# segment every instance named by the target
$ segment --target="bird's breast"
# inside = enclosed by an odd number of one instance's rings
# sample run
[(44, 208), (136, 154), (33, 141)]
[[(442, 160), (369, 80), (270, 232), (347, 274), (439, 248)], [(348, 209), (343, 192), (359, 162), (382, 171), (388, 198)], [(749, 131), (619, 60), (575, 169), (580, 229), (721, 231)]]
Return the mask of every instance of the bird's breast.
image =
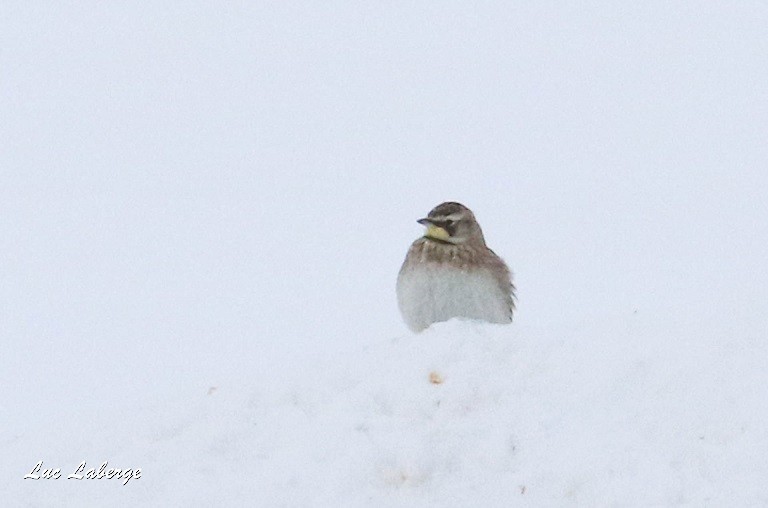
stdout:
[(420, 263), (401, 271), (398, 278), (397, 291), (400, 309), (409, 327), (417, 331), (424, 329), (434, 322), (445, 321), (455, 317), (483, 320), (496, 323), (508, 323), (511, 318), (509, 306), (509, 295), (504, 294), (498, 283), (486, 268), (464, 269), (453, 267), (444, 263)]

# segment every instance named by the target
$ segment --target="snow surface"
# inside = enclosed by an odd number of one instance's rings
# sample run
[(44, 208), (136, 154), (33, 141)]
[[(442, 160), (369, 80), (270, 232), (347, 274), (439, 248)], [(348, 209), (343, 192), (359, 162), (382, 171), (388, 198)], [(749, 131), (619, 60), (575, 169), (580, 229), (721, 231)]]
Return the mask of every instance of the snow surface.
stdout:
[[(758, 3), (678, 2), (606, 3), (427, 2), (375, 4), (343, 1), (310, 5), (294, 2), (75, 3), (5, 2), (0, 7), (0, 490), (4, 506), (768, 506), (768, 268), (768, 8)], [(411, 335), (399, 317), (393, 286), (408, 245), (422, 230), (414, 221), (445, 199), (463, 202), (475, 212), (490, 245), (514, 269), (520, 304), (512, 326), (453, 321)], [(141, 468), (142, 476), (131, 481), (23, 479), (39, 460), (68, 476), (83, 459), (91, 467)]]

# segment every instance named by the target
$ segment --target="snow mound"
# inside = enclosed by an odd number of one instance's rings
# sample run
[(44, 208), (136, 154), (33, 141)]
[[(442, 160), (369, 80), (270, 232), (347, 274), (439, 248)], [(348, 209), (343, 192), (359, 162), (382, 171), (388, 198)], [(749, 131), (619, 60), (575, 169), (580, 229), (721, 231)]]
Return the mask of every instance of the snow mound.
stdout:
[(142, 477), (124, 486), (104, 484), (89, 488), (55, 485), (27, 487), (23, 497), (32, 503), (56, 497), (73, 506), (85, 503), (204, 506), (252, 503), (262, 506), (437, 506), (686, 505), (759, 505), (768, 502), (761, 479), (768, 476), (764, 401), (759, 389), (768, 379), (759, 359), (768, 351), (760, 341), (683, 335), (674, 340), (630, 319), (613, 327), (578, 327), (566, 338), (549, 330), (458, 321), (438, 324), (419, 335), (410, 334), (347, 351), (331, 350), (309, 362), (280, 366), (287, 375), (277, 378), (273, 370), (236, 373), (241, 379), (124, 413), (112, 414), (84, 429), (82, 437), (60, 451), (63, 457), (76, 457), (88, 450), (109, 450), (111, 463), (142, 467)]
[(225, 489), (231, 492), (249, 482), (253, 497), (271, 505), (335, 506), (483, 506), (589, 504), (668, 505), (716, 503), (758, 504), (767, 501), (759, 479), (768, 473), (768, 463), (752, 446), (768, 444), (768, 435), (753, 411), (762, 403), (759, 395), (749, 396), (749, 385), (768, 380), (745, 346), (715, 338), (684, 337), (675, 342), (630, 319), (611, 328), (588, 327), (565, 338), (544, 330), (456, 321), (438, 324), (419, 335), (407, 335), (342, 354), (329, 354), (307, 369), (274, 399), (265, 398), (272, 390), (256, 393), (240, 408), (229, 407), (239, 418), (237, 438), (209, 437), (234, 453), (220, 465), (226, 469), (239, 462), (245, 476)]

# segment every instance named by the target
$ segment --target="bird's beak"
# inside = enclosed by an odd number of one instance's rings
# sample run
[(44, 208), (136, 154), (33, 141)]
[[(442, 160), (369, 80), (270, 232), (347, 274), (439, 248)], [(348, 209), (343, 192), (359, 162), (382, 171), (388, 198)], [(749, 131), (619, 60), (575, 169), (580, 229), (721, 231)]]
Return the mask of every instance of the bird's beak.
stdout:
[(443, 228), (434, 224), (429, 218), (423, 218), (416, 221), (420, 224), (424, 225), (427, 229), (424, 235), (425, 237), (446, 242), (450, 242), (450, 236), (448, 232)]

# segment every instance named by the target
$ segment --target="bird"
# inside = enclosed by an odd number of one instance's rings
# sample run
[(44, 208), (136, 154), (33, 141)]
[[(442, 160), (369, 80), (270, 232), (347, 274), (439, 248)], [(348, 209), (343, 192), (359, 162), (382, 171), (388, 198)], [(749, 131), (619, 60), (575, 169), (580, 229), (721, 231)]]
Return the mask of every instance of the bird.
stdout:
[(496, 323), (511, 323), (515, 309), (516, 289), (512, 281), (512, 274), (504, 261), (487, 246), (482, 230), (471, 210), (458, 202), (445, 202), (433, 208), (426, 217), (416, 221), (427, 228), (422, 237), (415, 240), (410, 247), (398, 275), (396, 290), (399, 308), (406, 324), (413, 332), (421, 332), (434, 323), (445, 321), (456, 317)]

